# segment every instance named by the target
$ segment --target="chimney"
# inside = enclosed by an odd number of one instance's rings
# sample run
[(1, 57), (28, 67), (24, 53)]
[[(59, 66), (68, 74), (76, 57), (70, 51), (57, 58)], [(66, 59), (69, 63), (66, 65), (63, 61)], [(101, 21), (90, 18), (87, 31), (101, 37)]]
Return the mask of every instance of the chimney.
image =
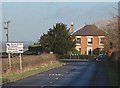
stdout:
[(70, 33), (72, 34), (74, 31), (74, 24), (75, 23), (71, 22)]

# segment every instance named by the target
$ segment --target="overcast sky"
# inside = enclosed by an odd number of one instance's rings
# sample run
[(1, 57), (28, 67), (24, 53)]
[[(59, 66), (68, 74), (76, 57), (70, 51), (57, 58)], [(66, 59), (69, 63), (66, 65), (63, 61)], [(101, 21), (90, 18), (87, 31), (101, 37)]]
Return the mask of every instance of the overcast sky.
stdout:
[[(3, 2), (2, 5), (2, 22), (9, 20), (11, 21), (10, 26), (10, 40), (13, 41), (37, 41), (42, 34), (47, 32), (49, 28), (50, 28), (55, 24), (58, 22), (62, 22), (67, 25), (68, 29), (70, 26), (70, 24), (73, 20), (75, 30), (79, 29), (82, 26), (86, 23), (87, 24), (92, 24), (95, 20), (99, 20), (103, 19), (107, 20), (111, 19), (114, 15), (117, 15), (117, 12), (113, 7), (117, 8), (117, 2), (73, 2), (75, 3), (71, 2)], [(3, 41), (6, 41), (5, 32), (5, 31), (2, 27), (2, 37)]]

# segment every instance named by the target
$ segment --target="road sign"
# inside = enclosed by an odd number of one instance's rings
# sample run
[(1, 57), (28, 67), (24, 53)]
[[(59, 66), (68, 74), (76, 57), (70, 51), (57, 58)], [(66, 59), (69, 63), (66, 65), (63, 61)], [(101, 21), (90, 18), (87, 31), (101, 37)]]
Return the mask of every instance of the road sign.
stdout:
[(6, 43), (6, 53), (23, 53), (23, 43)]

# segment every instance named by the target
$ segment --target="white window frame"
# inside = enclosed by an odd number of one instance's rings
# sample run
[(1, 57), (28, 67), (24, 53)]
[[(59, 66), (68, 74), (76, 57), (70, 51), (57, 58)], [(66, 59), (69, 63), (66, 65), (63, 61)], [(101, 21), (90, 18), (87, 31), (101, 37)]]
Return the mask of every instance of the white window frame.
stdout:
[[(87, 36), (87, 45), (92, 45), (93, 43), (93, 36)], [(88, 43), (88, 39), (92, 39), (92, 44), (90, 44)]]
[(76, 46), (75, 49), (77, 50), (82, 47), (80, 46)]
[(91, 49), (91, 55), (93, 55), (93, 47), (87, 47), (87, 53), (85, 54), (89, 55), (89, 51), (88, 53), (89, 49)]
[(78, 37), (79, 39), (80, 37), (80, 43), (76, 43), (76, 45), (81, 45), (81, 36), (76, 36), (76, 41)]
[(99, 40), (99, 45), (105, 45), (101, 43), (100, 44), (101, 38), (105, 38), (105, 36), (98, 36)]

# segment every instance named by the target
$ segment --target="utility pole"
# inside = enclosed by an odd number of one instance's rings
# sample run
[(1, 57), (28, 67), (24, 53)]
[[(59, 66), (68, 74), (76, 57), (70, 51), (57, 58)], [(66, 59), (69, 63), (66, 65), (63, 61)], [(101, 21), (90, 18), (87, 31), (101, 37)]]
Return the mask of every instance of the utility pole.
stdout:
[[(6, 33), (7, 42), (5, 43), (9, 43), (9, 25), (10, 21), (6, 21), (5, 23), (4, 21), (4, 28), (7, 32)], [(9, 68), (10, 73), (11, 71), (11, 60), (10, 53), (8, 53), (8, 58)]]

